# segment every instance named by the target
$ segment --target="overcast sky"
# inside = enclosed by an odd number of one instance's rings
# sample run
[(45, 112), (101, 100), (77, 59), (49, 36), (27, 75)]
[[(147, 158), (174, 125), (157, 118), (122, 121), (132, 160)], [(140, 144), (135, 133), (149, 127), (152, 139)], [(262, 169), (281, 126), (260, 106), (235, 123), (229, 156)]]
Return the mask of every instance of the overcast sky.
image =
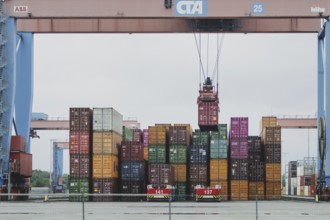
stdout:
[[(63, 117), (69, 119), (69, 107), (113, 107), (126, 117), (136, 117), (143, 128), (159, 123), (191, 123), (194, 129), (198, 128), (197, 121), (197, 100), (199, 85), (199, 59), (193, 34), (52, 34), (36, 34), (34, 44), (34, 93), (33, 112), (45, 112), (50, 117)], [(249, 135), (260, 135), (259, 123), (262, 116), (273, 115), (315, 115), (317, 110), (317, 34), (226, 34), (219, 62), (219, 77), (220, 123), (230, 123), (230, 117), (249, 117)], [(282, 130), (283, 161), (299, 160), (307, 156), (308, 146), (312, 157), (317, 155), (316, 129), (308, 131), (304, 130)], [(51, 139), (68, 140), (68, 131), (38, 131), (41, 138), (32, 140), (31, 149), (33, 156), (33, 169), (49, 170)], [(211, 75), (214, 67), (216, 47), (216, 35), (209, 35), (209, 75)], [(64, 158), (64, 172), (69, 173), (68, 151)], [(207, 34), (202, 39), (204, 49), (206, 48)], [(204, 69), (208, 68), (204, 59)], [(203, 59), (207, 53), (203, 50)]]

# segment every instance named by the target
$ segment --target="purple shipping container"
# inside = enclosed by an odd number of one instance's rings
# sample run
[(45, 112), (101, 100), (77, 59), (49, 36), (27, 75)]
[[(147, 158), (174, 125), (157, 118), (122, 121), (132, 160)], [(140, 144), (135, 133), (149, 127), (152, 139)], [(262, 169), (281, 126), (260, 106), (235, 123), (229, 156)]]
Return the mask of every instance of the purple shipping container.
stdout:
[(207, 182), (208, 178), (207, 179), (208, 173), (207, 164), (190, 164), (189, 169), (189, 181), (192, 182)]
[(152, 184), (153, 187), (160, 187), (162, 188), (167, 186), (165, 185), (173, 185), (174, 183), (174, 175), (173, 168), (171, 165), (167, 164), (150, 164), (149, 167), (149, 184)]
[(243, 118), (236, 117), (238, 118), (231, 118), (230, 132), (230, 136), (231, 138), (248, 137), (248, 118), (246, 117), (241, 117)]
[(230, 158), (235, 159), (247, 159), (248, 157), (248, 139), (246, 138), (231, 138), (230, 141)]
[(230, 162), (230, 172), (229, 172), (231, 180), (247, 180), (248, 178), (248, 160), (246, 159), (231, 159)]
[(143, 129), (143, 144), (144, 146), (148, 146), (148, 137), (149, 137), (148, 133), (148, 129)]
[(144, 149), (143, 145), (139, 142), (135, 142), (125, 141), (126, 142), (122, 142), (121, 153), (121, 160), (124, 161), (143, 161), (144, 159)]

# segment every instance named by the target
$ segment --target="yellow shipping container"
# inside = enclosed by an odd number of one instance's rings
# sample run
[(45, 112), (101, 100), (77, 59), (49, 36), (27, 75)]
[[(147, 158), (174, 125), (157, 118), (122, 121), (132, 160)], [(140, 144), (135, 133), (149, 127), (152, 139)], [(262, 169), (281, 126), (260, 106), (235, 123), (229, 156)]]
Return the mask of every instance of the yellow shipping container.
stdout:
[(171, 164), (172, 168), (173, 166), (174, 174), (174, 181), (177, 182), (186, 182), (187, 180), (187, 168), (186, 164)]
[(231, 197), (231, 200), (248, 200), (248, 180), (231, 180), (230, 183), (230, 187), (231, 191), (230, 193)]
[(94, 131), (93, 134), (93, 154), (111, 154), (118, 155), (118, 149), (122, 141), (122, 136), (114, 132), (98, 132)]
[(266, 181), (280, 181), (281, 179), (281, 163), (266, 163)]
[(262, 117), (262, 118), (260, 122), (260, 130), (262, 133), (262, 130), (266, 127), (276, 127), (277, 125), (277, 118), (273, 116), (268, 116), (270, 117)]
[(260, 182), (260, 181), (258, 182), (249, 182), (249, 200), (254, 200), (256, 199), (256, 195), (258, 195), (258, 200), (264, 200), (265, 196), (265, 186), (264, 182)]
[(228, 179), (228, 160), (224, 159), (211, 159), (210, 162), (210, 179), (211, 181), (226, 180)]
[(148, 147), (144, 146), (144, 160), (146, 160), (147, 162), (148, 158)]
[(166, 129), (167, 131), (166, 127), (162, 126), (149, 126), (148, 131), (148, 143), (149, 145), (156, 144), (166, 144)]
[(224, 200), (228, 200), (228, 181), (226, 180), (222, 180), (224, 181), (211, 181), (210, 183), (210, 187), (215, 187), (216, 185), (220, 185), (221, 187), (221, 199)]
[(93, 178), (118, 178), (118, 168), (119, 170), (118, 162), (118, 156), (110, 154), (96, 154), (92, 156), (93, 158)]

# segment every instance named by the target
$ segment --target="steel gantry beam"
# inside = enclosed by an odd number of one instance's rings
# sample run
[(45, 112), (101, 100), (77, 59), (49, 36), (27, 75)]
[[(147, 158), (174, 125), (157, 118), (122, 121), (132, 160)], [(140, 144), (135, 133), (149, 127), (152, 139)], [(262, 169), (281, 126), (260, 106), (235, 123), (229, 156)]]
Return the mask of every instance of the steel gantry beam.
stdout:
[(12, 0), (3, 2), (5, 14), (17, 19), (17, 31), (41, 33), (107, 33), (190, 33), (196, 30), (206, 32), (212, 31), (238, 33), (257, 33), (318, 32), (320, 28), (320, 19), (330, 15), (330, 2), (322, 0), (265, 0), (261, 1), (247, 0), (184, 0), (173, 0), (169, 8), (164, 6), (164, 0), (67, 0), (31, 0), (27, 1), (21, 0)]

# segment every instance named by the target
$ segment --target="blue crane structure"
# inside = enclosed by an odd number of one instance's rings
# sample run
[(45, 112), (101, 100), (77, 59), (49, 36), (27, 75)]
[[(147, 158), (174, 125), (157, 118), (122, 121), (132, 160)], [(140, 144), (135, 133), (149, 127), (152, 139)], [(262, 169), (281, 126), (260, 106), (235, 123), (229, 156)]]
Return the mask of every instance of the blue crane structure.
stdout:
[(26, 141), (26, 152), (30, 152), (30, 143), (29, 138), (31, 109), (33, 97), (33, 33), (182, 33), (205, 32), (250, 33), (320, 33), (315, 41), (318, 45), (318, 104), (319, 136), (319, 172), (320, 182), (330, 187), (330, 129), (326, 129), (326, 125), (330, 125), (330, 102), (327, 96), (330, 94), (330, 24), (329, 20), (330, 12), (330, 2), (322, 0), (263, 0), (259, 1), (221, 0), (177, 0), (171, 1), (165, 0), (111, 0), (68, 0), (64, 1), (50, 0), (45, 4), (43, 0), (31, 0), (27, 1), (15, 0), (7, 1), (0, 1), (0, 116), (0, 184), (4, 184), (4, 174), (8, 173), (10, 137), (12, 132), (13, 118), (16, 124), (18, 134), (24, 136)]

